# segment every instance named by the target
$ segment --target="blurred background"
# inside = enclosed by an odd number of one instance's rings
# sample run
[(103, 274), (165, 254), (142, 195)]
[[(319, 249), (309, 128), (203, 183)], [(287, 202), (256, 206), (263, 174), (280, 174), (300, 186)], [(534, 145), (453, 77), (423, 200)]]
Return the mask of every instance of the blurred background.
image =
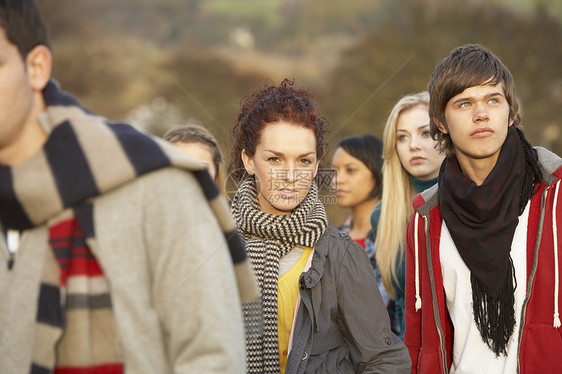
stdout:
[[(424, 90), (433, 69), (454, 47), (468, 43), (480, 43), (491, 49), (510, 69), (515, 79), (525, 132), (532, 144), (544, 146), (562, 155), (562, 1), (534, 0), (466, 0), (462, 2), (442, 0), (60, 0), (39, 0), (49, 31), (54, 58), (54, 77), (92, 111), (114, 120), (126, 120), (147, 131), (160, 136), (172, 125), (194, 122), (208, 127), (220, 141), (227, 163), (230, 157), (229, 131), (242, 99), (268, 79), (278, 82), (284, 77), (294, 78), (297, 85), (307, 88), (315, 95), (329, 124), (331, 152), (341, 137), (366, 133), (381, 137), (386, 118), (395, 102), (404, 95)], [(349, 212), (340, 211), (335, 204), (327, 207), (332, 225), (340, 225)]]

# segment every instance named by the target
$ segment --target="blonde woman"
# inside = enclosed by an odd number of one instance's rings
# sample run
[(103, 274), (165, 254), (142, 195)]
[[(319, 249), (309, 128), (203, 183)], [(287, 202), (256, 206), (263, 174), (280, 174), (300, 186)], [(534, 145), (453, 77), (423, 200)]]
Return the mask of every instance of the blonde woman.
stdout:
[(384, 186), (381, 201), (376, 207), (371, 216), (371, 222), (375, 236), (376, 260), (381, 272), (383, 283), (390, 296), (395, 300), (395, 323), (392, 329), (402, 338), (404, 333), (404, 300), (405, 268), (404, 253), (407, 222), (413, 212), (411, 202), (414, 195), (436, 184), (440, 166), (445, 156), (435, 149), (436, 143), (430, 135), (428, 110), (429, 106), (429, 94), (425, 91), (420, 93), (406, 96), (399, 100), (392, 110), (384, 129), (383, 138), (384, 143), (383, 154), (383, 176)]

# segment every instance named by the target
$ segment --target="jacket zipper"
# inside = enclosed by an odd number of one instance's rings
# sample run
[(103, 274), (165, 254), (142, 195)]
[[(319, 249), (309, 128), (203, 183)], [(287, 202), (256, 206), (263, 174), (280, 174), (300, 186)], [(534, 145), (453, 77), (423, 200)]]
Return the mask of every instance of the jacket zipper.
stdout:
[(518, 343), (517, 366), (517, 373), (520, 373), (520, 360), (519, 360), (521, 345), (523, 329), (525, 324), (526, 314), (526, 310), (530, 296), (533, 283), (538, 263), (538, 254), (540, 247), (540, 243), (542, 238), (542, 234), (543, 228), (546, 204), (546, 199), (547, 193), (550, 187), (548, 185), (543, 192), (541, 199), (540, 215), (537, 230), (537, 236), (535, 242), (535, 246), (533, 254), (533, 264), (527, 285), (527, 290), (521, 313), (521, 322), (519, 330)]
[(429, 273), (432, 295), (432, 305), (434, 314), (434, 318), (437, 331), (440, 343), (440, 348), (442, 356), (442, 360), (441, 363), (444, 373), (447, 374), (448, 370), (446, 362), (446, 351), (444, 343), (444, 335), (440, 320), (440, 316), (438, 306), (435, 284), (431, 253), (431, 247), (429, 231), (429, 216), (422, 215), (424, 222), (424, 226), (426, 246), (426, 254), (428, 262), (428, 269), (430, 269)]

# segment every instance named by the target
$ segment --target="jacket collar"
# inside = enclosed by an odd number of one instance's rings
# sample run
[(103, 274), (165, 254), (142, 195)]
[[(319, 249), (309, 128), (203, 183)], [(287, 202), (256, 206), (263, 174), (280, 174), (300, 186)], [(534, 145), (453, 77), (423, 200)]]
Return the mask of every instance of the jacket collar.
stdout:
[[(539, 164), (542, 172), (542, 178), (546, 185), (549, 186), (562, 178), (562, 158), (550, 151), (542, 147), (533, 147), (537, 152)], [(438, 205), (438, 184), (435, 184), (434, 186), (424, 191), (416, 196), (413, 201), (413, 207), (423, 216), (427, 215), (428, 213)]]

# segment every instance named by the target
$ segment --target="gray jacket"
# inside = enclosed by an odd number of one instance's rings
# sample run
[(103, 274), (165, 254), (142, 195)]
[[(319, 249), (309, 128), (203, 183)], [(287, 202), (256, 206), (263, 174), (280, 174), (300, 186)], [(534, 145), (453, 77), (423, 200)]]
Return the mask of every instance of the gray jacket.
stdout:
[(302, 373), (410, 373), (411, 363), (407, 349), (401, 340), (391, 332), (389, 317), (377, 287), (372, 268), (365, 251), (346, 234), (330, 226), (316, 244), (311, 267), (300, 276), (299, 284), (301, 301), (296, 319), (292, 350), (289, 355), (285, 374)]
[[(111, 285), (111, 298), (119, 341), (127, 374), (171, 374), (190, 373), (245, 374), (245, 348), (241, 309), (232, 262), (216, 218), (212, 215), (205, 198), (192, 173), (169, 167), (146, 174), (93, 200), (94, 223), (98, 244), (94, 253)], [(0, 240), (0, 373), (27, 374), (30, 370), (39, 288), (48, 246), (48, 227), (44, 225), (23, 232), (13, 269), (7, 269), (8, 251), (3, 240)]]

